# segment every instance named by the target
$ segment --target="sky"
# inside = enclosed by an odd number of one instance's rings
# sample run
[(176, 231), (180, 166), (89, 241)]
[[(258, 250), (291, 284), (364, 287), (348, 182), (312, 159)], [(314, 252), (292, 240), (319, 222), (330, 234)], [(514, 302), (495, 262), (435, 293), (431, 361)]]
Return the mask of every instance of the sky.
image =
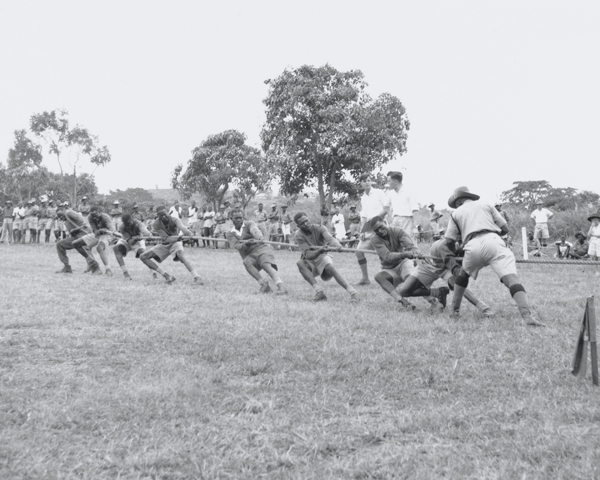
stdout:
[[(383, 171), (402, 169), (407, 187), (415, 192), (420, 202), (444, 205), (454, 189), (462, 185), (492, 201), (516, 181), (547, 180), (553, 186), (600, 192), (598, 133), (600, 129), (600, 2), (543, 0), (465, 1), (317, 1), (289, 2), (275, 1), (125, 0), (113, 1), (3, 0), (0, 6), (0, 160), (4, 163), (17, 129), (28, 128), (31, 115), (55, 109), (67, 109), (71, 124), (84, 126), (109, 148), (113, 159), (106, 167), (83, 166), (82, 172), (94, 173), (100, 193), (129, 188), (169, 188), (172, 169), (191, 158), (191, 151), (210, 135), (234, 128), (246, 134), (250, 145), (260, 147), (259, 135), (265, 117), (263, 100), (269, 92), (264, 80), (277, 77), (287, 68), (329, 63), (338, 70), (362, 70), (372, 98), (387, 92), (401, 99), (411, 123), (406, 153), (386, 166)], [(46, 154), (44, 162), (51, 170), (59, 171), (55, 158)]]

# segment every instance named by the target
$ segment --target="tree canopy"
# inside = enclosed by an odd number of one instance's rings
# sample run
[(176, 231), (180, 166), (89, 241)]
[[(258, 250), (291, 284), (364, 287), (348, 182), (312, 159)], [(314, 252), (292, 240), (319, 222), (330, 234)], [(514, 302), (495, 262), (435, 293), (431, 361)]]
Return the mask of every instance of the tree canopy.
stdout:
[(399, 99), (386, 93), (373, 100), (365, 91), (367, 84), (361, 71), (357, 70), (341, 72), (329, 65), (318, 67), (306, 65), (296, 69), (287, 69), (276, 79), (265, 81), (269, 86), (269, 93), (264, 102), (266, 106), (266, 120), (261, 133), (262, 147), (267, 157), (275, 166), (284, 194), (293, 196), (316, 182), (321, 203), (325, 203), (326, 189), (329, 194), (328, 202), (330, 207), (333, 194), (341, 189), (347, 190), (348, 176), (356, 182), (361, 174), (372, 172), (397, 156), (406, 152), (407, 132), (410, 126), (405, 109)]
[(569, 187), (564, 188), (560, 187), (556, 188), (551, 186), (549, 182), (542, 180), (538, 181), (519, 181), (513, 182), (514, 187), (501, 193), (502, 200), (516, 206), (526, 208), (530, 210), (534, 208), (536, 201), (541, 200), (546, 207), (561, 211), (572, 210), (576, 210), (580, 208), (590, 208), (600, 200), (600, 195), (590, 191), (579, 191), (575, 188)]
[(192, 151), (192, 156), (185, 169), (180, 163), (174, 170), (171, 183), (180, 193), (185, 200), (195, 192), (202, 194), (210, 201), (220, 204), (228, 191), (235, 189), (236, 194), (245, 207), (251, 199), (260, 191), (268, 187), (273, 177), (272, 168), (262, 155), (259, 149), (246, 145), (246, 136), (242, 133), (235, 130), (228, 130), (217, 134), (211, 135)]

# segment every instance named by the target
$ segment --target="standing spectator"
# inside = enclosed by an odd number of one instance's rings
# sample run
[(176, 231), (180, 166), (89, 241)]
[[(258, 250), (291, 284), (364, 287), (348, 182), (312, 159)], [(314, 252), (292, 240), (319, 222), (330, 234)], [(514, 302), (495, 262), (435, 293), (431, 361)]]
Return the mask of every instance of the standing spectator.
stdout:
[(588, 221), (590, 221), (591, 225), (587, 235), (589, 239), (589, 246), (588, 253), (592, 260), (597, 261), (600, 256), (600, 211), (595, 213), (588, 217)]
[(291, 227), (292, 218), (290, 214), (286, 212), (287, 208), (285, 204), (281, 206), (281, 226), (284, 243), (290, 243)]
[(179, 201), (175, 200), (172, 207), (169, 209), (168, 213), (171, 217), (179, 219), (181, 218), (181, 209), (179, 205)]
[(271, 211), (268, 215), (268, 234), (269, 232), (268, 240), (277, 242), (281, 240), (281, 235), (279, 232), (280, 217), (278, 212), (276, 203), (271, 204)]
[(568, 258), (573, 259), (582, 259), (589, 258), (588, 252), (589, 248), (589, 242), (587, 241), (587, 237), (584, 233), (580, 231), (575, 234), (576, 240), (572, 248), (569, 253)]
[(143, 215), (139, 210), (139, 206), (140, 205), (134, 204), (132, 208), (131, 216), (133, 219), (142, 222), (143, 224), (145, 220)]
[(254, 218), (255, 216), (256, 223), (264, 238), (268, 238), (268, 234), (267, 223), (266, 223), (268, 216), (267, 212), (263, 208), (263, 204), (259, 203), (258, 208), (254, 213)]
[(545, 247), (547, 246), (547, 242), (549, 238), (548, 221), (552, 218), (554, 214), (549, 210), (543, 207), (543, 203), (540, 199), (536, 203), (537, 209), (532, 212), (531, 217), (535, 222), (534, 237), (539, 238), (542, 246)]
[(118, 230), (121, 223), (121, 220), (123, 212), (122, 207), (120, 207), (120, 203), (118, 199), (113, 202), (113, 206), (109, 213), (109, 214), (112, 219), (113, 224), (114, 228)]
[[(227, 220), (227, 216), (225, 212), (225, 205), (221, 203), (218, 213), (214, 216), (214, 220), (216, 224), (213, 231), (213, 237), (217, 238), (221, 237), (226, 238), (227, 231), (228, 231), (226, 223)], [(218, 249), (219, 247), (219, 242), (215, 241), (215, 248)], [(224, 241), (224, 248), (228, 248), (228, 243)]]
[[(371, 241), (372, 236), (374, 235), (369, 222), (373, 217), (377, 216), (384, 218), (389, 214), (390, 208), (390, 199), (383, 190), (372, 188), (372, 176), (369, 174), (364, 174), (360, 176), (360, 185), (364, 192), (361, 198), (361, 203), (362, 207), (361, 214), (361, 220), (362, 224), (360, 242), (357, 249), (362, 250), (374, 250)], [(368, 269), (367, 260), (365, 254), (357, 251), (356, 255), (362, 276), (357, 285), (363, 286), (371, 284), (368, 274)]]
[(13, 230), (15, 236), (14, 243), (24, 243), (25, 239), (25, 234), (23, 226), (24, 222), (25, 214), (25, 209), (21, 200), (17, 205), (13, 211), (14, 215)]
[[(188, 228), (196, 235), (201, 235), (201, 231), (198, 230), (198, 214), (199, 212), (195, 200), (192, 200), (191, 205), (188, 210), (187, 223)], [(192, 239), (191, 242), (192, 247), (194, 244), (199, 248), (199, 239)]]
[(427, 206), (430, 210), (431, 214), (430, 215), (430, 225), (432, 232), (432, 236), (434, 240), (440, 239), (440, 234), (441, 230), (439, 224), (439, 220), (443, 215), (442, 213), (435, 209), (435, 204), (432, 203)]
[(361, 224), (361, 219), (360, 214), (356, 212), (356, 204), (351, 204), (349, 208), (350, 210), (348, 217), (349, 223), (350, 221), (348, 236), (352, 239), (356, 239), (360, 236)]
[(13, 233), (14, 211), (12, 201), (8, 200), (6, 202), (6, 206), (3, 213), (2, 234), (0, 238), (0, 243), (13, 243)]
[(182, 222), (183, 225), (187, 227), (188, 226), (188, 222), (189, 208), (186, 203), (183, 203), (180, 207), (180, 218)]
[(331, 213), (326, 204), (324, 202), (321, 206), (320, 212), (321, 220), (321, 225), (326, 227), (331, 234)]
[(45, 243), (50, 243), (50, 239), (52, 228), (54, 222), (53, 215), (55, 214), (55, 210), (51, 210), (48, 204), (48, 200), (46, 196), (42, 196), (41, 199), (41, 205), (38, 213), (39, 217), (38, 224), (38, 243), (40, 243), (40, 238), (43, 231), (45, 235)]
[(29, 243), (37, 243), (38, 217), (39, 207), (35, 204), (35, 199), (29, 200), (27, 208), (26, 207), (24, 217), (23, 230), (22, 243), (25, 243), (25, 239), (26, 231), (29, 230), (30, 234)]
[(391, 214), (392, 218), (391, 223), (391, 227), (400, 227), (410, 237), (414, 240), (413, 234), (414, 222), (414, 215), (418, 210), (418, 206), (413, 195), (406, 187), (403, 183), (403, 173), (395, 171), (390, 171), (387, 175), (388, 182), (390, 186), (390, 190), (388, 194), (390, 201)]
[(332, 223), (333, 233), (336, 239), (340, 241), (344, 239), (346, 236), (345, 220), (344, 216), (341, 212), (338, 207), (334, 207), (333, 214), (331, 221)]
[(91, 208), (88, 202), (88, 197), (84, 195), (81, 199), (80, 205), (78, 206), (77, 210), (80, 213), (85, 217), (89, 216), (90, 212), (90, 208)]
[[(213, 229), (215, 213), (211, 202), (208, 206), (203, 207), (203, 209), (206, 207), (206, 210), (203, 215), (204, 224), (203, 227), (203, 237), (212, 237), (213, 233)], [(210, 247), (210, 241), (203, 241), (206, 247)]]

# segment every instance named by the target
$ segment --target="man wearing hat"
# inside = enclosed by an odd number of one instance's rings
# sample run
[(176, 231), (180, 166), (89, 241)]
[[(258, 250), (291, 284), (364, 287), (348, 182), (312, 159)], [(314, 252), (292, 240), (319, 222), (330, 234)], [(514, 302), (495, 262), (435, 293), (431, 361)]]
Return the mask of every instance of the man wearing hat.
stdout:
[[(224, 204), (220, 204), (218, 213), (214, 216), (215, 226), (213, 233), (213, 238), (219, 238), (221, 237), (226, 238), (226, 236), (228, 229), (226, 224), (227, 220), (227, 216), (225, 212), (226, 207)], [(215, 248), (218, 249), (221, 242), (215, 242)], [(228, 248), (228, 242), (223, 242), (223, 248)]]
[(540, 200), (536, 200), (536, 210), (533, 211), (530, 217), (535, 220), (534, 238), (539, 238), (542, 246), (545, 247), (547, 246), (547, 242), (549, 238), (548, 221), (552, 218), (554, 214), (549, 210), (543, 207), (543, 202)]
[(24, 230), (23, 226), (24, 222), (25, 210), (24, 205), (21, 200), (13, 210), (14, 218), (13, 225), (14, 243), (24, 243), (25, 238), (24, 235)]
[(14, 213), (13, 204), (11, 200), (7, 200), (2, 216), (3, 217), (2, 230), (2, 234), (0, 238), (0, 243), (11, 243), (14, 241), (13, 236), (13, 229)]
[(454, 251), (456, 247), (456, 242), (462, 239), (462, 245), (465, 253), (462, 266), (456, 275), (451, 316), (457, 318), (459, 314), (461, 303), (469, 281), (469, 276), (476, 280), (479, 270), (489, 265), (502, 282), (509, 290), (518, 307), (520, 313), (526, 325), (535, 326), (544, 326), (535, 317), (529, 303), (528, 297), (517, 275), (516, 263), (514, 255), (499, 236), (507, 232), (506, 221), (500, 215), (493, 205), (480, 201), (478, 195), (471, 193), (467, 187), (458, 187), (448, 200), (449, 207), (456, 210), (451, 214), (446, 235), (447, 244), (450, 250)]
[(258, 208), (254, 213), (255, 220), (259, 229), (266, 239), (268, 232), (267, 227), (267, 223), (266, 223), (268, 216), (267, 212), (263, 208), (263, 204), (259, 203)]
[(268, 240), (278, 242), (276, 241), (281, 241), (281, 235), (279, 232), (279, 214), (277, 210), (277, 206), (275, 202), (271, 206), (271, 212), (268, 213), (268, 234), (269, 232)]
[(587, 241), (587, 237), (583, 232), (579, 231), (575, 235), (576, 240), (573, 245), (568, 254), (568, 258), (573, 259), (582, 259), (589, 258), (588, 252), (589, 248), (589, 242)]
[(91, 208), (88, 202), (88, 197), (84, 195), (81, 199), (81, 203), (77, 209), (86, 219), (89, 216), (90, 212), (90, 208)]
[(588, 254), (592, 260), (597, 261), (600, 256), (600, 211), (589, 216), (587, 220), (591, 222), (591, 225), (587, 235), (589, 239), (589, 245)]
[(112, 219), (113, 224), (115, 229), (119, 230), (118, 229), (120, 225), (123, 212), (122, 207), (120, 207), (120, 203), (118, 199), (113, 202), (113, 206), (110, 211), (109, 214)]
[(65, 223), (62, 216), (58, 215), (58, 211), (62, 208), (68, 208), (68, 202), (59, 203), (59, 202), (55, 213), (56, 215), (54, 222), (54, 232), (57, 243), (61, 238), (64, 239), (66, 238), (67, 234)]
[(53, 218), (53, 212), (49, 209), (47, 197), (45, 195), (40, 198), (41, 205), (39, 208), (38, 217), (39, 215), (38, 226), (38, 243), (40, 243), (40, 238), (43, 231), (45, 235), (45, 243), (48, 244), (49, 243), (54, 221)]
[(350, 224), (348, 234), (351, 239), (357, 238), (360, 234), (361, 226), (360, 224), (361, 220), (360, 214), (356, 210), (356, 204), (351, 204), (349, 207), (350, 212), (348, 215), (348, 220)]
[(132, 208), (131, 216), (133, 219), (141, 222), (144, 223), (145, 219), (143, 214), (139, 211), (139, 206), (138, 204), (134, 204)]
[(432, 203), (427, 206), (431, 210), (430, 219), (430, 226), (432, 231), (433, 239), (436, 240), (440, 238), (440, 230), (439, 219), (443, 217), (442, 213), (435, 209), (435, 205), (436, 204)]

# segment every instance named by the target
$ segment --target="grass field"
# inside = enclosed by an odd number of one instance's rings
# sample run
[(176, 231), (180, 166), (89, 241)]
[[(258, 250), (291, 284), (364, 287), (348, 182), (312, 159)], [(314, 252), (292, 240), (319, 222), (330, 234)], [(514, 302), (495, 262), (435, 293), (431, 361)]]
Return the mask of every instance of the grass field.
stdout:
[[(456, 479), (600, 479), (600, 388), (570, 375), (572, 357), (588, 294), (599, 293), (597, 271), (593, 266), (520, 265), (521, 278), (547, 328), (524, 328), (507, 292), (489, 270), (471, 285), (476, 293), (499, 313), (494, 319), (484, 319), (467, 303), (460, 321), (426, 313), (426, 302), (419, 300), (417, 313), (400, 312), (376, 284), (361, 290), (362, 303), (350, 305), (348, 294), (331, 281), (327, 284), (328, 303), (312, 304), (313, 292), (296, 271), (297, 252), (276, 251), (280, 270), (291, 294), (286, 297), (256, 295), (258, 285), (246, 274), (236, 251), (188, 249), (188, 255), (205, 277), (205, 287), (194, 286), (182, 264), (166, 261), (167, 269), (179, 279), (173, 286), (154, 280), (140, 262), (127, 258), (134, 281), (124, 281), (113, 258), (114, 277), (83, 275), (84, 262), (75, 252), (69, 254), (76, 273), (70, 276), (53, 274), (60, 266), (53, 246), (0, 246), (0, 478), (5, 479), (196, 479), (266, 478), (321, 479), (451, 478)], [(357, 281), (360, 275), (353, 254), (333, 254), (336, 264), (349, 281)], [(378, 270), (375, 257), (369, 257), (372, 274)]]

